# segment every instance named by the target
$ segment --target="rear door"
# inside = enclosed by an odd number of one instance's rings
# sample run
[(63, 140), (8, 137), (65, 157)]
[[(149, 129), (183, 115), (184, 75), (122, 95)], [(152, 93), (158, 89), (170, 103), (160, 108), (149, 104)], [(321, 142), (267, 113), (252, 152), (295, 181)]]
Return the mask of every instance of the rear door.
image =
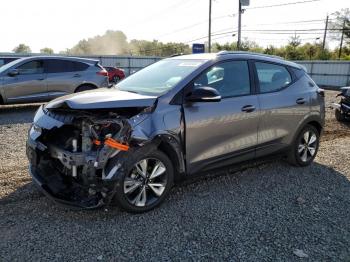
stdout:
[(310, 94), (307, 88), (299, 83), (289, 68), (283, 65), (261, 61), (255, 61), (257, 83), (259, 91), (258, 97), (261, 110), (261, 115), (258, 134), (258, 144), (257, 156), (272, 153), (284, 148), (290, 144), (293, 137), (299, 124), (304, 117), (310, 110)]
[(46, 76), (44, 72), (43, 61), (41, 60), (31, 60), (33, 61), (26, 62), (14, 68), (18, 70), (18, 75), (14, 76), (10, 76), (8, 75), (4, 76), (4, 83), (3, 81), (4, 92), (8, 103), (38, 102), (43, 101), (47, 101), (48, 97), (47, 93)]
[(209, 86), (218, 90), (223, 98), (220, 102), (206, 102), (184, 103), (186, 146), (186, 151), (187, 169), (192, 173), (207, 167), (212, 167), (222, 161), (237, 162), (255, 157), (255, 148), (257, 141), (257, 134), (259, 118), (259, 106), (257, 96), (252, 93), (253, 89), (251, 85), (249, 65), (247, 61), (228, 61), (216, 64), (197, 77), (185, 92), (185, 96), (198, 86)]
[(59, 59), (47, 59), (44, 64), (45, 68), (45, 72), (47, 72), (47, 83), (50, 100), (51, 99), (64, 95), (72, 93), (75, 91), (76, 87), (80, 85), (83, 81), (83, 71), (87, 69), (88, 65), (84, 63), (74, 61)]

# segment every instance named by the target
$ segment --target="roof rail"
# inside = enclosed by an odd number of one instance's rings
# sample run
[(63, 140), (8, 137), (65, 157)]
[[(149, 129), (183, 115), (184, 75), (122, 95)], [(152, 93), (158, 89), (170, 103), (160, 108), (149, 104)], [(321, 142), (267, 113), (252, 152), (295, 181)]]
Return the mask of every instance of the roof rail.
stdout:
[(279, 59), (284, 60), (284, 58), (279, 56), (274, 55), (270, 55), (266, 54), (258, 53), (246, 51), (228, 51), (225, 50), (218, 52), (217, 55), (221, 55), (234, 54), (243, 54), (252, 55), (263, 56), (268, 57), (275, 58)]

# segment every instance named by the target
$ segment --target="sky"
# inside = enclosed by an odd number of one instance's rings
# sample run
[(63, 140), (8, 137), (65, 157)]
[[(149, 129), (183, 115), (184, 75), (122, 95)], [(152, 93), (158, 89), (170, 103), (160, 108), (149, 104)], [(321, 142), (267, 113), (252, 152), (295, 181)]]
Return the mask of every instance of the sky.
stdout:
[[(11, 52), (14, 47), (21, 43), (29, 45), (33, 52), (39, 52), (42, 47), (50, 47), (57, 53), (73, 46), (80, 40), (102, 34), (107, 30), (121, 30), (126, 34), (129, 40), (133, 39), (158, 40), (165, 42), (205, 43), (208, 32), (208, 12), (209, 0), (123, 0), (106, 0), (102, 1), (90, 0), (25, 0), (7, 1), (1, 0), (0, 31), (0, 52)], [(250, 0), (250, 4), (242, 16), (242, 39), (247, 38), (265, 46), (272, 44), (279, 46), (287, 43), (294, 30), (307, 29), (324, 29), (326, 16), (342, 8), (350, 8), (350, 0), (323, 0), (298, 4), (275, 7), (255, 8), (257, 7), (303, 1), (301, 0)], [(212, 0), (212, 41), (221, 43), (237, 41), (237, 35), (232, 36), (237, 29), (238, 21), (237, 15), (238, 7), (238, 0)], [(322, 30), (315, 33), (299, 35), (303, 42), (322, 41), (323, 35)], [(328, 44), (332, 49), (340, 43), (328, 38)], [(286, 34), (277, 34), (270, 30), (293, 30)], [(251, 30), (260, 30), (258, 33)], [(319, 36), (321, 40), (316, 40)]]

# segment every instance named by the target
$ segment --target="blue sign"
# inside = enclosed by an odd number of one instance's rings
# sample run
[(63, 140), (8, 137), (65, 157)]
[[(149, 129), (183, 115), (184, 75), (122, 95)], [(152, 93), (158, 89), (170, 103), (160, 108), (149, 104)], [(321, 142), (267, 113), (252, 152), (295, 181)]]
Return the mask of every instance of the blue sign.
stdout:
[(196, 43), (192, 45), (192, 52), (193, 54), (204, 53), (205, 51), (205, 45), (203, 44), (199, 44), (197, 43), (196, 45)]

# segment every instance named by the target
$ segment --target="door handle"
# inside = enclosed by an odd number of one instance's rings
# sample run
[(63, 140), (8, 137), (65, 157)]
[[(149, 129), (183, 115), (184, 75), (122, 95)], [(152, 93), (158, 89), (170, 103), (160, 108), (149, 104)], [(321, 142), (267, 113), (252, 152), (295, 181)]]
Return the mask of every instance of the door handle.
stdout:
[(79, 74), (74, 74), (73, 77), (81, 77), (81, 75)]
[(45, 80), (45, 78), (44, 78), (40, 78), (36, 80), (41, 81)]
[(306, 102), (304, 98), (298, 98), (296, 101), (297, 104), (304, 104)]
[(242, 112), (247, 112), (247, 113), (255, 111), (256, 108), (252, 105), (245, 105), (247, 106), (243, 106), (241, 109)]

